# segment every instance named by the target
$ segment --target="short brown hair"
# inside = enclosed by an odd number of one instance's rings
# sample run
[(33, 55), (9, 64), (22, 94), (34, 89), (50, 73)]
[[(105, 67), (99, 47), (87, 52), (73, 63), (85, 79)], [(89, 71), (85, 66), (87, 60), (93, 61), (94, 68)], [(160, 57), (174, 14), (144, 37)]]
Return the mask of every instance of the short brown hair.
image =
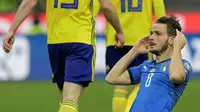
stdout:
[(157, 23), (166, 24), (167, 26), (167, 30), (168, 36), (176, 36), (176, 30), (177, 28), (180, 32), (182, 30), (181, 26), (179, 22), (179, 19), (178, 21), (174, 15), (172, 15), (169, 17), (165, 16), (160, 18), (155, 22)]

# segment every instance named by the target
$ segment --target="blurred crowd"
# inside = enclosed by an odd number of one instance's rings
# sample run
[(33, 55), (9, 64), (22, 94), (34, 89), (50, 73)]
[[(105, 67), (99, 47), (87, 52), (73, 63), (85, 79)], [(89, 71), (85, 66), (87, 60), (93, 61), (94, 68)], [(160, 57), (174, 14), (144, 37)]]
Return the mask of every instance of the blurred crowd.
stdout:
[[(0, 0), (0, 10), (1, 14), (3, 12), (15, 12), (20, 4), (22, 0)], [(39, 4), (38, 2), (36, 9), (35, 7), (34, 12), (40, 12), (45, 11), (45, 5), (46, 7), (45, 2), (47, 0), (39, 0)]]
[[(29, 34), (39, 34), (43, 33), (43, 29), (41, 27), (39, 17), (39, 12), (44, 12), (45, 10), (46, 3), (45, 5), (46, 0), (39, 0), (38, 4), (37, 5), (34, 9), (33, 12), (33, 16), (32, 27), (30, 31), (29, 30)], [(22, 1), (23, 0), (0, 0), (0, 13), (6, 13), (10, 12), (11, 13), (16, 11)]]

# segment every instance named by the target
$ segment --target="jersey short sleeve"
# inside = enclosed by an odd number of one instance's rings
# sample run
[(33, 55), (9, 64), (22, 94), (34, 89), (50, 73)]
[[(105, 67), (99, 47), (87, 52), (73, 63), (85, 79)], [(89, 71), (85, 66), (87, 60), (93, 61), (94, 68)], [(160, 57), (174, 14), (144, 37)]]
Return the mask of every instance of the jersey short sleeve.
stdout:
[(142, 72), (143, 64), (141, 64), (138, 66), (129, 68), (128, 70), (131, 81), (131, 84), (136, 84), (140, 83), (141, 76)]
[(185, 67), (185, 72), (187, 76), (186, 77), (186, 81), (187, 81), (191, 78), (192, 74), (192, 67), (190, 63), (188, 61), (184, 60), (183, 59), (184, 69)]

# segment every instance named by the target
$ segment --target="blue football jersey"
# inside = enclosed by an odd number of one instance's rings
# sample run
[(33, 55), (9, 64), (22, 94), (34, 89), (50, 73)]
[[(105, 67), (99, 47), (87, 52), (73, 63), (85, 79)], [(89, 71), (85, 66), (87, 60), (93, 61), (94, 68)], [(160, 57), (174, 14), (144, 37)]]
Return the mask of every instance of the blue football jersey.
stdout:
[(174, 106), (182, 94), (186, 86), (188, 81), (191, 77), (192, 73), (192, 68), (190, 64), (187, 60), (183, 60), (183, 62), (187, 76), (185, 82), (181, 84), (176, 84), (172, 82), (169, 78), (169, 70), (171, 59), (169, 59), (159, 63), (156, 63), (156, 61), (146, 61), (142, 64), (136, 67), (131, 67), (133, 68), (128, 69), (130, 76), (132, 84), (135, 84), (140, 83), (140, 89), (134, 102), (131, 107), (130, 112), (171, 112)]

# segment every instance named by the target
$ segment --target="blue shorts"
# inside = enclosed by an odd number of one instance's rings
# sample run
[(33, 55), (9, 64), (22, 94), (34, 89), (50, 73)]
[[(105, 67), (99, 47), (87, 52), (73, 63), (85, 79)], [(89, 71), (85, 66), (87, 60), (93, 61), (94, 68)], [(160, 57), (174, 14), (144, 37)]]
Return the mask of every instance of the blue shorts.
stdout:
[(48, 47), (50, 62), (53, 74), (53, 83), (57, 83), (59, 88), (62, 90), (64, 81), (65, 82), (70, 82), (81, 85), (81, 86), (86, 87), (88, 86), (91, 81), (93, 81), (94, 76), (95, 58), (95, 54), (94, 50), (95, 50), (93, 46), (91, 45), (79, 43), (65, 43), (63, 44), (48, 44)]
[[(117, 48), (117, 49), (113, 46), (108, 46), (106, 50), (106, 73), (108, 74), (109, 72), (116, 63), (126, 54), (131, 50), (132, 46), (125, 46), (122, 48)], [(148, 60), (148, 54), (140, 54), (142, 55), (138, 55), (135, 60), (131, 63), (129, 67), (132, 67), (137, 66), (144, 62), (146, 60)]]

